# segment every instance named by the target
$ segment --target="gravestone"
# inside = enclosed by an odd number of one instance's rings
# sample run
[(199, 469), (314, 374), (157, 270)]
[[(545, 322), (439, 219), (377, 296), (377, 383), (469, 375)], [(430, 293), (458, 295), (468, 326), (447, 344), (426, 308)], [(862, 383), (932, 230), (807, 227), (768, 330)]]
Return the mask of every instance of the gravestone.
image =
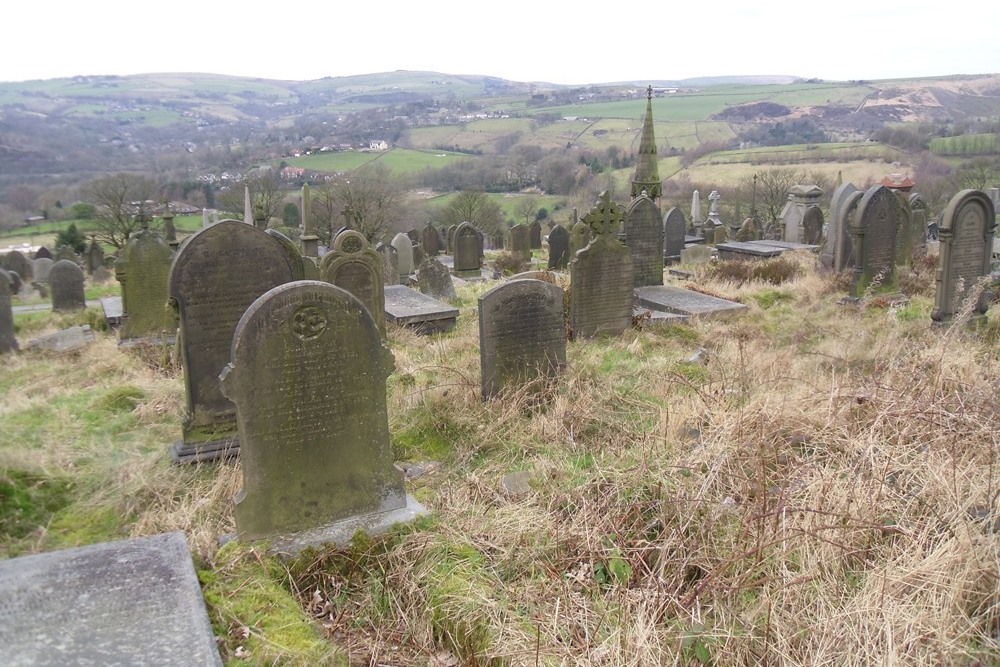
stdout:
[(235, 327), (243, 313), (260, 295), (277, 286), (294, 280), (295, 268), (286, 249), (277, 239), (254, 226), (229, 219), (200, 230), (186, 239), (173, 260), (168, 281), (168, 298), (179, 319), (180, 354), (185, 384), (185, 415), (182, 425), (182, 439), (173, 446), (171, 453), (174, 462), (191, 462), (211, 460), (237, 455), (239, 446), (237, 438), (234, 405), (219, 391), (218, 374), (228, 362)]
[(712, 249), (706, 245), (700, 244), (688, 245), (682, 250), (680, 264), (705, 264), (711, 261), (713, 254)]
[(663, 219), (663, 262), (677, 262), (680, 258), (681, 251), (684, 247), (684, 239), (686, 232), (687, 224), (682, 211), (675, 206), (668, 210)]
[(457, 231), (458, 225), (454, 225), (449, 226), (447, 230), (447, 249), (450, 254), (454, 254), (455, 249), (454, 240)]
[(663, 284), (664, 260), (663, 256), (664, 240), (662, 214), (652, 199), (644, 192), (631, 200), (625, 210), (623, 225), (625, 240), (625, 244), (629, 247), (632, 258), (634, 287)]
[(32, 261), (33, 267), (34, 281), (43, 284), (47, 284), (49, 280), (49, 276), (53, 262), (52, 258), (40, 257)]
[(633, 278), (632, 256), (629, 249), (617, 239), (617, 233), (624, 214), (622, 207), (611, 200), (608, 192), (604, 191), (595, 207), (583, 217), (583, 222), (590, 227), (594, 235), (587, 247), (577, 253), (570, 263), (571, 281), (570, 304), (570, 329), (573, 338), (589, 337), (602, 334), (617, 335), (630, 328), (632, 320)]
[(413, 257), (413, 261), (414, 271), (421, 264), (425, 256), (424, 249), (420, 243), (415, 243), (412, 247)]
[(406, 234), (399, 233), (392, 239), (391, 244), (396, 251), (398, 276), (401, 282), (407, 280), (414, 270), (413, 259), (413, 245), (410, 239)]
[(51, 267), (49, 277), (49, 284), (51, 292), (52, 311), (69, 311), (87, 308), (84, 293), (84, 284), (85, 278), (82, 270), (76, 263), (66, 260), (59, 260)]
[(243, 488), (234, 499), (234, 516), (239, 539), (247, 541), (277, 537), (278, 548), (307, 546), (312, 539), (301, 534), (363, 514), (375, 524), (409, 510), (402, 473), (393, 466), (387, 414), (386, 379), (393, 369), (393, 359), (372, 316), (362, 302), (343, 289), (323, 282), (301, 281), (273, 288), (256, 300), (244, 314), (236, 328), (232, 344), (232, 360), (219, 377), (223, 392), (236, 406), (242, 453)]
[(539, 379), (555, 377), (566, 364), (566, 330), (564, 296), (563, 289), (554, 283), (537, 280), (512, 280), (487, 291), (478, 300), (482, 386), (482, 398), (486, 400)]
[(832, 196), (829, 212), (829, 223), (820, 258), (822, 267), (838, 272), (853, 266), (853, 243), (850, 232), (851, 224), (857, 205), (863, 195), (852, 183), (846, 182), (837, 187)]
[(420, 230), (414, 229), (409, 229), (406, 233), (410, 240), (413, 245), (420, 243), (421, 239), (421, 234)]
[(421, 293), (437, 299), (449, 301), (457, 298), (450, 271), (442, 262), (431, 257), (425, 257), (417, 271), (418, 288)]
[(908, 197), (908, 202), (912, 217), (911, 224), (911, 229), (912, 257), (920, 257), (926, 254), (927, 229), (929, 209), (929, 205), (920, 193), (911, 193)]
[(761, 245), (754, 242), (737, 242), (722, 242), (716, 244), (716, 249), (719, 259), (724, 261), (735, 260), (750, 261), (748, 260), (761, 261), (779, 256), (784, 252), (784, 249), (776, 247)]
[(223, 667), (184, 533), (174, 532), (0, 560), (0, 663), (8, 667), (35, 665), (183, 665), (193, 667)]
[(55, 261), (66, 260), (79, 264), (79, 258), (75, 252), (70, 246), (64, 245), (58, 247), (54, 259)]
[(452, 242), (454, 253), (453, 263), (455, 276), (464, 279), (481, 277), (481, 259), (483, 251), (483, 238), (481, 234), (474, 226), (467, 222), (463, 222), (456, 229)]
[(12, 284), (8, 273), (0, 268), (0, 354), (11, 352), (17, 352), (19, 348), (14, 333), (11, 288)]
[(96, 340), (90, 325), (80, 325), (49, 334), (30, 340), (25, 346), (26, 350), (36, 349), (59, 353), (66, 353), (80, 350), (88, 346)]
[(421, 233), (421, 245), (423, 246), (425, 254), (432, 257), (438, 255), (441, 251), (440, 236), (436, 228), (429, 222), (424, 227)]
[(897, 275), (895, 269), (897, 234), (900, 223), (900, 210), (896, 193), (882, 185), (869, 188), (859, 202), (851, 229), (856, 256), (851, 288), (851, 297), (860, 298), (869, 292), (875, 294), (891, 294), (897, 292)]
[(399, 284), (399, 277), (397, 254), (395, 247), (390, 244), (379, 243), (375, 249), (379, 254), (383, 262), (382, 266), (383, 284), (387, 286)]
[(525, 225), (520, 224), (513, 226), (510, 230), (510, 252), (521, 257), (523, 261), (527, 261), (531, 258), (530, 235), (530, 229)]
[(384, 282), (381, 274), (382, 266), (382, 259), (369, 245), (364, 235), (357, 231), (347, 230), (338, 235), (331, 250), (323, 257), (320, 267), (320, 274), (323, 281), (340, 287), (359, 299), (365, 306), (373, 318), (381, 334), (385, 336), (385, 313)]
[(592, 232), (589, 226), (583, 221), (576, 222), (570, 231), (570, 241), (569, 262), (571, 263), (576, 256), (577, 252), (585, 248), (592, 238)]
[(816, 205), (810, 205), (806, 209), (803, 215), (802, 222), (802, 232), (803, 238), (802, 242), (806, 244), (817, 245), (822, 244), (824, 220), (822, 211), (820, 207)]
[(422, 335), (429, 335), (449, 332), (455, 328), (459, 313), (458, 309), (446, 303), (405, 286), (397, 285), (385, 287), (386, 318), (387, 322), (407, 327)]
[(267, 229), (265, 232), (280, 242), (285, 252), (288, 261), (292, 267), (293, 275), (293, 280), (315, 279), (318, 274), (313, 276), (307, 275), (311, 268), (315, 267), (315, 264), (303, 257), (295, 243), (285, 235), (274, 229)]
[(34, 279), (33, 266), (33, 262), (30, 260), (18, 250), (13, 250), (1, 255), (0, 256), (0, 269), (10, 272), (16, 272), (25, 282), (30, 283)]
[(702, 218), (702, 214), (700, 198), (700, 192), (696, 190), (692, 193), (691, 216), (691, 227), (689, 231), (691, 231), (697, 236), (701, 236)]
[(980, 290), (976, 304), (965, 304), (964, 301), (973, 295), (979, 281), (990, 273), (992, 248), (996, 228), (995, 211), (992, 201), (984, 192), (977, 190), (963, 190), (953, 197), (945, 211), (939, 233), (939, 262), (936, 280), (935, 306), (931, 316), (936, 323), (950, 322), (964, 306), (971, 306), (970, 324), (976, 325), (985, 323), (985, 315), (990, 305), (990, 295), (986, 289)]
[(529, 237), (529, 245), (532, 250), (542, 248), (542, 231), (540, 222), (536, 220), (528, 225)]
[(563, 225), (556, 224), (548, 234), (549, 253), (547, 266), (549, 270), (565, 269), (568, 265), (570, 257), (569, 251), (570, 241), (569, 233)]
[(44, 258), (49, 259), (53, 259), (53, 255), (51, 251), (45, 246), (41, 246), (34, 254), (34, 259), (39, 259)]
[(14, 271), (7, 271), (8, 278), (10, 285), (10, 289), (13, 296), (20, 296), (21, 290), (26, 286), (20, 275)]
[(87, 273), (92, 275), (99, 268), (104, 266), (104, 261), (105, 257), (104, 250), (93, 236), (86, 250), (85, 257), (85, 262)]
[(897, 189), (893, 189), (897, 199), (897, 205), (899, 209), (899, 225), (897, 231), (897, 237), (895, 255), (895, 262), (897, 266), (908, 267), (912, 266), (913, 241), (914, 235), (912, 212), (909, 205), (907, 192)]
[(805, 185), (799, 184), (790, 189), (787, 202), (779, 217), (783, 231), (782, 240), (797, 243), (803, 242), (803, 222), (806, 211), (812, 206), (818, 206), (819, 200), (823, 193), (822, 189), (815, 185)]
[(119, 343), (127, 345), (137, 341), (151, 339), (172, 343), (175, 337), (176, 321), (174, 314), (168, 305), (168, 281), (173, 254), (165, 239), (159, 234), (148, 229), (148, 225), (144, 224), (144, 228), (130, 237), (115, 263), (115, 276), (121, 285), (122, 303), (122, 324), (119, 330)]

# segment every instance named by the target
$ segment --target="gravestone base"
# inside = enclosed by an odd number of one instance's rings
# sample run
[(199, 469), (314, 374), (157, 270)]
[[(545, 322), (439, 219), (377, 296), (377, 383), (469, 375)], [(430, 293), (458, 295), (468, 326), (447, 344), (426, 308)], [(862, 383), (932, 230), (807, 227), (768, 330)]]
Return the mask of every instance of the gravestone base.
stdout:
[(239, 454), (240, 446), (238, 438), (234, 436), (217, 440), (195, 443), (187, 443), (182, 440), (174, 443), (170, 450), (172, 464), (183, 464), (207, 462), (236, 458)]
[[(318, 548), (326, 544), (341, 546), (347, 545), (359, 530), (373, 536), (387, 532), (396, 524), (411, 522), (420, 517), (428, 515), (429, 511), (411, 495), (406, 494), (406, 506), (388, 510), (357, 515), (311, 529), (270, 538), (269, 552), (284, 557), (293, 557), (308, 548)], [(223, 544), (237, 538), (234, 533), (219, 537), (219, 543)]]

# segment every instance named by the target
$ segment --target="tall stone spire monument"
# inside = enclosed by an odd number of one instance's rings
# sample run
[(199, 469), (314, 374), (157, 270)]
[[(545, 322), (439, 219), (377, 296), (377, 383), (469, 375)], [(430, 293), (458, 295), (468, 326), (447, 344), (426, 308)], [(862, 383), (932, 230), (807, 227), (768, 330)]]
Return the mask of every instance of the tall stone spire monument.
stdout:
[(662, 196), (662, 185), (658, 174), (657, 155), (652, 112), (652, 85), (647, 87), (647, 104), (637, 160), (636, 170), (631, 182), (631, 195), (633, 199), (645, 192), (650, 199), (657, 200)]

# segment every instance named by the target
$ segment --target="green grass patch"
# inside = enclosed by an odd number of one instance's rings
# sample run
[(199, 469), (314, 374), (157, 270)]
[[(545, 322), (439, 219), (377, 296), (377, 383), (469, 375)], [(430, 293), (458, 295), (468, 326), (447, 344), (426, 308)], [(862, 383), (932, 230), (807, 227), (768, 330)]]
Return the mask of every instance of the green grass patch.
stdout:
[(72, 480), (68, 478), (54, 477), (12, 469), (0, 470), (0, 539), (5, 544), (9, 541), (22, 539), (40, 527), (46, 527), (52, 516), (71, 502), (73, 486)]

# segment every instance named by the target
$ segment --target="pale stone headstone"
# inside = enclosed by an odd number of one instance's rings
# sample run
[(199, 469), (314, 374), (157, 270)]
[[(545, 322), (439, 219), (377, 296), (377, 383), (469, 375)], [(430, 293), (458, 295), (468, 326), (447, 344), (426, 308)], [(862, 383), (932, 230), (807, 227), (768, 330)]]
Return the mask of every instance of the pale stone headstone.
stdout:
[(458, 225), (454, 225), (449, 226), (447, 230), (447, 248), (449, 253), (454, 254), (455, 248), (454, 241), (455, 235), (457, 231)]
[(192, 462), (234, 456), (238, 450), (234, 405), (219, 390), (218, 374), (228, 362), (235, 327), (243, 313), (258, 297), (272, 288), (295, 280), (295, 268), (286, 249), (279, 240), (252, 225), (233, 220), (223, 220), (188, 237), (174, 258), (168, 280), (168, 296), (179, 317), (180, 355), (183, 369), (186, 402), (181, 441), (175, 444), (171, 451), (174, 462)]
[(594, 237), (584, 249), (578, 252), (571, 262), (570, 324), (571, 334), (574, 338), (587, 337), (603, 334), (617, 335), (630, 327), (632, 322), (633, 278), (632, 258), (629, 249), (617, 239), (617, 233), (624, 214), (622, 207), (611, 200), (606, 190), (601, 195), (599, 202), (584, 216), (583, 221), (592, 229)]
[(12, 667), (35, 665), (183, 665), (193, 667), (223, 667), (184, 533), (174, 532), (0, 560), (0, 664)]
[(352, 230), (347, 230), (338, 235), (331, 250), (323, 257), (320, 267), (320, 274), (323, 281), (340, 287), (359, 299), (366, 306), (383, 336), (385, 333), (385, 312), (384, 283), (382, 275), (382, 259), (374, 249), (370, 248), (366, 238), (362, 233)]
[(565, 269), (568, 265), (570, 257), (570, 236), (568, 231), (562, 225), (556, 224), (549, 233), (548, 238), (549, 252), (547, 268), (551, 270)]
[(393, 369), (393, 359), (372, 316), (362, 302), (343, 289), (318, 281), (301, 281), (274, 288), (255, 301), (240, 320), (232, 341), (232, 360), (220, 377), (223, 392), (236, 406), (241, 444), (243, 487), (233, 502), (238, 538), (248, 541), (269, 538), (295, 539), (290, 536), (361, 515), (376, 516), (408, 508), (402, 474), (393, 464), (387, 414), (386, 379)]
[(817, 245), (821, 244), (823, 236), (824, 219), (822, 211), (820, 207), (816, 205), (810, 205), (806, 209), (803, 215), (802, 222), (802, 242), (806, 244)]
[(663, 284), (664, 261), (663, 256), (664, 239), (662, 214), (654, 201), (643, 192), (632, 200), (626, 208), (623, 224), (625, 243), (629, 248), (632, 256), (634, 287)]
[(84, 283), (85, 279), (82, 269), (75, 263), (68, 260), (59, 260), (51, 267), (49, 275), (49, 284), (51, 292), (52, 311), (67, 311), (87, 308), (84, 293)]
[(66, 260), (79, 264), (79, 258), (73, 249), (67, 245), (58, 246), (54, 259), (55, 261)]
[(566, 326), (563, 288), (553, 283), (537, 280), (513, 280), (495, 287), (478, 298), (480, 349), (483, 400), (487, 400), (509, 389), (516, 389), (539, 378), (554, 378), (566, 364)]
[(702, 215), (700, 199), (700, 194), (698, 190), (695, 190), (692, 194), (691, 217), (692, 227), (694, 231), (700, 230), (702, 223)]
[(28, 350), (35, 349), (61, 353), (66, 353), (80, 350), (90, 345), (96, 339), (90, 325), (80, 325), (49, 334), (30, 340), (24, 347)]
[(145, 228), (130, 237), (115, 263), (115, 275), (121, 286), (123, 316), (118, 336), (121, 343), (145, 339), (159, 339), (165, 342), (172, 341), (176, 330), (176, 319), (168, 303), (168, 281), (173, 254), (165, 239), (159, 234)]
[(663, 257), (664, 261), (679, 261), (681, 252), (684, 247), (684, 239), (687, 228), (687, 223), (681, 210), (676, 207), (672, 207), (665, 215), (663, 219)]
[(510, 230), (510, 252), (521, 257), (525, 261), (529, 260), (531, 256), (530, 237), (530, 229), (525, 225), (520, 224), (513, 226)]
[(783, 231), (782, 240), (797, 243), (803, 243), (803, 220), (806, 212), (810, 206), (818, 206), (823, 190), (815, 185), (800, 185), (795, 186), (789, 191), (788, 200), (779, 218)]
[(428, 222), (424, 227), (421, 233), (421, 244), (426, 255), (433, 257), (441, 253), (440, 235), (432, 223)]
[(706, 317), (728, 315), (748, 310), (746, 305), (674, 286), (664, 285), (662, 286), (648, 286), (636, 289), (636, 294), (639, 305), (650, 309), (654, 311), (663, 312), (690, 317)]
[(681, 252), (680, 260), (681, 264), (704, 264), (710, 262), (712, 258), (712, 249), (706, 245), (700, 244), (686, 246)]
[(54, 263), (51, 258), (43, 257), (39, 257), (32, 261), (34, 277), (35, 282), (47, 284), (49, 280), (49, 276), (51, 268)]
[(11, 289), (11, 283), (9, 275), (6, 271), (0, 269), (0, 354), (19, 351), (18, 343), (14, 334)]
[(569, 263), (576, 257), (577, 252), (585, 248), (592, 238), (592, 232), (589, 226), (581, 220), (575, 223), (570, 231), (570, 240)]
[(536, 220), (528, 225), (529, 237), (529, 245), (532, 250), (542, 248), (542, 230), (540, 222)]
[(832, 196), (829, 212), (829, 222), (826, 236), (821, 253), (821, 265), (825, 268), (838, 272), (853, 265), (853, 244), (850, 232), (850, 222), (853, 218), (857, 205), (863, 195), (851, 182), (845, 182), (836, 188)]
[(893, 190), (881, 185), (868, 189), (858, 204), (851, 230), (856, 256), (851, 292), (852, 297), (859, 298), (870, 292), (876, 294), (897, 292), (897, 275), (895, 269), (897, 234), (900, 223), (900, 210), (897, 196)]
[(33, 262), (30, 260), (18, 250), (13, 250), (0, 255), (0, 269), (17, 273), (25, 282), (29, 283), (34, 280), (33, 267)]
[(474, 226), (466, 221), (457, 227), (452, 239), (452, 243), (454, 255), (453, 264), (455, 275), (460, 278), (475, 278), (481, 276), (481, 259), (483, 252), (483, 236)]
[(399, 277), (397, 254), (395, 247), (390, 244), (379, 243), (375, 249), (379, 254), (383, 263), (383, 284), (387, 286), (399, 284)]
[(434, 298), (448, 301), (457, 298), (455, 289), (449, 268), (437, 259), (427, 256), (417, 269), (418, 288), (420, 292)]
[[(931, 316), (935, 322), (948, 322), (963, 308), (965, 300), (971, 296), (979, 281), (990, 272), (992, 248), (996, 227), (995, 210), (991, 199), (983, 192), (976, 190), (963, 190), (953, 197), (944, 213), (942, 224), (939, 231), (939, 261), (936, 282), (935, 306)], [(990, 305), (990, 296), (984, 288), (978, 295), (978, 300), (971, 308), (972, 323), (981, 323)]]
[(392, 239), (391, 244), (396, 251), (398, 276), (401, 281), (405, 280), (414, 272), (413, 257), (413, 245), (409, 236), (403, 233), (399, 233)]

